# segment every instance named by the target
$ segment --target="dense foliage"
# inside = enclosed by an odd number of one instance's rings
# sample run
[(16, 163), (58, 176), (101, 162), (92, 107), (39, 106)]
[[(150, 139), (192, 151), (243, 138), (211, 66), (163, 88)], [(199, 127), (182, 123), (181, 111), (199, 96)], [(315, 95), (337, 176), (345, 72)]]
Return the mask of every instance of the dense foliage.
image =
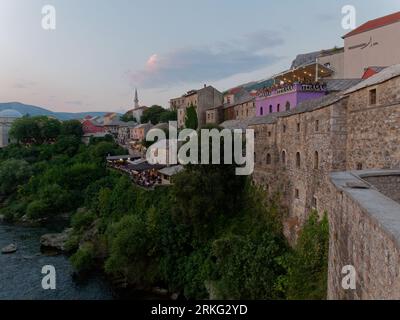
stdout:
[(49, 220), (76, 211), (84, 200), (82, 192), (87, 186), (108, 174), (104, 164), (104, 157), (108, 154), (116, 154), (122, 152), (118, 146), (106, 139), (98, 140), (88, 146), (83, 145), (81, 141), (82, 128), (79, 121), (68, 121), (61, 123), (57, 120), (40, 117), (25, 117), (14, 122), (11, 131), (13, 135), (20, 143), (11, 145), (6, 148), (0, 150), (0, 198), (2, 202), (0, 212), (7, 220), (17, 220), (23, 217), (32, 220), (40, 219)]
[(157, 105), (154, 105), (144, 111), (141, 120), (142, 123), (146, 123), (150, 122), (154, 125), (161, 123), (166, 123), (169, 121), (176, 121), (177, 119), (177, 112), (173, 110), (167, 110), (162, 107)]
[(197, 130), (198, 128), (198, 118), (197, 114), (196, 107), (191, 104), (187, 109), (186, 112), (185, 123), (185, 127), (190, 129)]
[[(22, 135), (17, 139), (21, 142), (0, 150), (0, 213), (10, 220), (25, 218), (44, 221), (66, 214), (72, 214), (70, 221), (73, 231), (67, 244), (72, 253), (71, 262), (78, 271), (88, 271), (99, 266), (114, 278), (123, 279), (132, 285), (142, 287), (163, 286), (174, 292), (180, 292), (187, 298), (272, 299), (324, 299), (326, 294), (328, 225), (326, 216), (321, 221), (316, 213), (312, 213), (303, 230), (295, 249), (288, 246), (282, 232), (283, 209), (278, 205), (279, 201), (273, 197), (266, 197), (265, 192), (252, 184), (248, 178), (235, 175), (234, 165), (206, 165), (186, 166), (185, 170), (176, 176), (171, 187), (161, 187), (148, 191), (133, 185), (129, 178), (105, 167), (105, 155), (124, 152), (109, 138), (92, 140), (88, 146), (82, 145), (79, 127), (76, 122), (61, 123), (57, 136), (41, 133), (34, 138)], [(55, 123), (39, 119), (41, 132), (52, 132)], [(28, 132), (21, 122), (17, 122), (13, 132)], [(25, 119), (24, 123), (30, 128), (35, 121)]]

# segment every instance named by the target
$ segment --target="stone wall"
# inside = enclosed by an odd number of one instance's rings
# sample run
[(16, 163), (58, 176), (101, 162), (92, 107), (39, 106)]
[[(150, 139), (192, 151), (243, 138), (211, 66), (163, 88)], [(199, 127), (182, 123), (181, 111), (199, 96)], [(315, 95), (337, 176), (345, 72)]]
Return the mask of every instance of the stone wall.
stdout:
[(346, 136), (346, 99), (341, 99), (332, 105), (312, 111), (278, 118), (273, 124), (263, 124), (250, 126), (255, 132), (255, 153), (256, 159), (255, 170), (253, 179), (271, 193), (281, 193), (284, 203), (288, 209), (288, 214), (284, 224), (285, 235), (291, 242), (295, 241), (302, 226), (312, 209), (316, 209), (322, 214), (326, 208), (325, 202), (329, 197), (328, 176), (331, 171), (345, 169)]
[(393, 200), (399, 203), (400, 203), (400, 175), (391, 174), (389, 175), (372, 176), (364, 177), (364, 179), (374, 187), (381, 193)]
[[(349, 97), (347, 126), (348, 130), (347, 153), (347, 170), (381, 168), (385, 169), (396, 168), (400, 167), (400, 76), (384, 83), (374, 87), (369, 87), (352, 93)], [(369, 95), (371, 89), (376, 89), (377, 93), (377, 105), (370, 105), (369, 100)]]
[[(330, 214), (329, 218), (330, 232), (329, 264), (328, 269), (328, 299), (400, 299), (400, 209), (400, 205), (372, 188), (348, 187), (360, 183), (361, 179), (357, 172), (341, 172), (331, 174), (334, 192), (330, 196)], [(356, 273), (356, 290), (345, 290), (342, 286), (343, 277), (342, 270), (344, 266), (354, 266)], [(400, 188), (399, 183), (396, 188)]]
[[(284, 232), (290, 243), (294, 244), (302, 227), (313, 207), (321, 214), (326, 210), (330, 223), (330, 238), (328, 296), (332, 299), (385, 299), (400, 298), (400, 204), (400, 174), (376, 173), (376, 170), (400, 169), (400, 77), (398, 76), (379, 84), (344, 95), (328, 105), (309, 108), (304, 111), (280, 114), (275, 118), (269, 117), (248, 126), (255, 130), (255, 170), (253, 176), (254, 181), (264, 187), (267, 196), (274, 193), (282, 194), (282, 201), (287, 210), (284, 220)], [(357, 272), (357, 290), (346, 290), (341, 287), (342, 268), (347, 265), (353, 265)], [(371, 103), (370, 90), (376, 90), (377, 96), (376, 103)], [(356, 184), (352, 188), (344, 184), (343, 179)], [(373, 173), (362, 171), (366, 169), (374, 169)], [(335, 175), (332, 183), (330, 176)]]

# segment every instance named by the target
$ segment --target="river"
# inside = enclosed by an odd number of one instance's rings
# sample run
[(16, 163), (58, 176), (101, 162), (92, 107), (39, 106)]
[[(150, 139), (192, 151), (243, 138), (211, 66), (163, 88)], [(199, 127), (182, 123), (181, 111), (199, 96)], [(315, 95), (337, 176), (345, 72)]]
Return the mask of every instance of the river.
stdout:
[[(99, 275), (92, 275), (87, 279), (78, 282), (72, 278), (73, 269), (67, 257), (63, 255), (51, 256), (44, 255), (40, 251), (40, 236), (46, 233), (50, 233), (55, 231), (42, 228), (36, 228), (6, 225), (0, 223), (0, 249), (12, 243), (18, 244), (18, 251), (13, 254), (5, 255), (0, 253), (0, 300), (7, 300), (21, 299), (38, 300), (109, 300), (114, 298), (112, 290), (106, 281)], [(56, 290), (44, 290), (41, 285), (43, 276), (41, 272), (44, 265), (51, 265), (55, 267), (56, 273)]]

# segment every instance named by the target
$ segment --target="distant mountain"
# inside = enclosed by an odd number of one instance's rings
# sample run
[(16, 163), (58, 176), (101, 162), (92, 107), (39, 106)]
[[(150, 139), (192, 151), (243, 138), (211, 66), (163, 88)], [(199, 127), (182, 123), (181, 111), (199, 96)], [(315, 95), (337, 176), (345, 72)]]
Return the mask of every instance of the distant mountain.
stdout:
[(102, 116), (108, 112), (84, 112), (78, 113), (58, 112), (54, 112), (41, 107), (30, 105), (23, 104), (18, 102), (11, 102), (9, 103), (0, 103), (0, 111), (7, 109), (12, 109), (17, 111), (24, 115), (38, 116), (39, 115), (51, 116), (61, 120), (81, 119), (88, 115), (95, 116)]

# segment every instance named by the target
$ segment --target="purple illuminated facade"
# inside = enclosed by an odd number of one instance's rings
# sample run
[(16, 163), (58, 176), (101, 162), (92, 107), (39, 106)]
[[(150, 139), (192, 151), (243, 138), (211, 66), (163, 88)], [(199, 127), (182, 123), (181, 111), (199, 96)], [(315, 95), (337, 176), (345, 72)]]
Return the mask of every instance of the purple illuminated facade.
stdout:
[(272, 113), (285, 111), (293, 109), (300, 103), (307, 100), (318, 98), (326, 94), (326, 86), (318, 84), (292, 84), (278, 89), (266, 90), (261, 90), (259, 97), (256, 98), (256, 116), (263, 116)]

